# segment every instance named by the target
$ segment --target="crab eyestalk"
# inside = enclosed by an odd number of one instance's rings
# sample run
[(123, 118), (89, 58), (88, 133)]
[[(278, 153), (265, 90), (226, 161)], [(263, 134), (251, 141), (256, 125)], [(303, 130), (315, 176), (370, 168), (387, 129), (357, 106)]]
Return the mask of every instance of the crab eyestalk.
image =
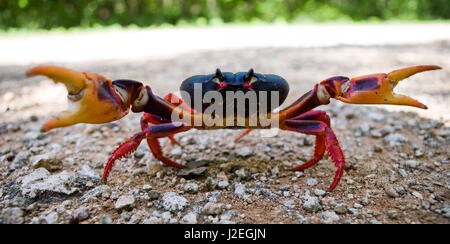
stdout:
[(399, 82), (415, 74), (426, 71), (441, 69), (441, 67), (434, 65), (424, 65), (420, 66), (416, 66), (395, 70), (387, 74), (383, 73), (374, 74), (362, 76), (350, 79), (341, 77), (336, 78), (336, 77), (325, 80), (320, 83), (332, 97), (346, 103), (361, 104), (385, 104), (410, 106), (427, 109), (427, 106), (416, 100), (405, 95), (395, 94), (393, 90)]
[(132, 101), (134, 89), (128, 89), (120, 82), (116, 85), (109, 79), (99, 74), (84, 72), (78, 72), (70, 69), (53, 66), (38, 66), (27, 71), (27, 76), (45, 75), (57, 83), (62, 83), (66, 86), (68, 93), (69, 107), (69, 111), (65, 111), (53, 118), (47, 121), (42, 127), (41, 131), (47, 131), (55, 128), (68, 126), (79, 123), (84, 123), (99, 124), (118, 120), (127, 114)]

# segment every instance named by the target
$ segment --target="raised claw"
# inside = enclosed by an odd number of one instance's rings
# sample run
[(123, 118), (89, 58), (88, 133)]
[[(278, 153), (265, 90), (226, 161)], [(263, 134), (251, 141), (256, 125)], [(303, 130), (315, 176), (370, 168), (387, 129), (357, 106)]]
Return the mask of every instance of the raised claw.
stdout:
[(434, 65), (422, 65), (420, 66), (414, 66), (395, 70), (387, 74), (381, 73), (368, 75), (352, 78), (351, 80), (343, 81), (336, 85), (337, 90), (335, 98), (343, 102), (358, 104), (382, 104), (403, 105), (416, 107), (424, 109), (427, 109), (427, 106), (416, 100), (405, 95), (396, 94), (392, 91), (400, 81), (420, 72), (441, 69), (441, 67)]
[(54, 66), (38, 66), (27, 71), (27, 76), (43, 75), (52, 79), (56, 82), (63, 83), (66, 87), (68, 91), (68, 99), (70, 104), (69, 111), (65, 111), (53, 118), (47, 121), (42, 127), (41, 131), (46, 131), (60, 127), (69, 126), (78, 123), (88, 123), (97, 124), (104, 123), (120, 119), (128, 113), (129, 107), (129, 102), (122, 100), (121, 96), (117, 93), (116, 88), (112, 86), (112, 81), (102, 75), (93, 73), (83, 72), (78, 72), (70, 69)]

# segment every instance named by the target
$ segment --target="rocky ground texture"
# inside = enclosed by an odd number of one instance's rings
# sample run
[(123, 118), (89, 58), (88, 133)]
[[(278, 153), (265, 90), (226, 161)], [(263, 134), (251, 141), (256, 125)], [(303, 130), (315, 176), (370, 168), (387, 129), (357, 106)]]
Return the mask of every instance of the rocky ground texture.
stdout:
[(253, 67), (256, 72), (275, 73), (282, 75), (290, 82), (291, 90), (287, 103), (294, 100), (320, 80), (335, 75), (354, 76), (379, 72), (387, 72), (400, 67), (422, 64), (435, 64), (443, 66), (443, 70), (425, 73), (409, 79), (399, 91), (416, 98), (429, 106), (432, 114), (418, 114), (418, 109), (392, 112), (391, 107), (350, 105), (334, 101), (330, 105), (319, 107), (328, 113), (347, 160), (346, 170), (340, 183), (334, 191), (326, 192), (336, 169), (328, 156), (313, 167), (301, 172), (290, 171), (312, 157), (314, 137), (282, 131), (271, 137), (264, 137), (256, 130), (236, 144), (232, 140), (242, 132), (236, 130), (202, 131), (192, 130), (175, 136), (182, 146), (173, 145), (166, 139), (160, 140), (165, 154), (188, 167), (181, 170), (165, 166), (153, 158), (144, 142), (135, 153), (117, 162), (110, 175), (108, 183), (102, 183), (101, 177), (105, 163), (115, 147), (139, 130), (139, 114), (133, 114), (115, 122), (102, 125), (77, 125), (41, 133), (40, 126), (53, 114), (64, 109), (66, 101), (64, 88), (42, 77), (24, 78), (24, 71), (33, 65), (13, 66), (0, 66), (0, 188), (0, 223), (352, 223), (450, 223), (449, 188), (450, 133), (448, 108), (450, 104), (449, 42), (437, 42), (429, 44), (380, 46), (338, 46), (319, 48), (267, 48), (193, 53), (165, 59), (147, 59), (129, 62), (57, 63), (78, 70), (101, 73), (113, 79), (128, 78), (144, 81), (158, 94), (163, 95), (176, 90), (183, 79), (194, 74), (212, 73), (218, 66), (224, 71), (241, 71)]

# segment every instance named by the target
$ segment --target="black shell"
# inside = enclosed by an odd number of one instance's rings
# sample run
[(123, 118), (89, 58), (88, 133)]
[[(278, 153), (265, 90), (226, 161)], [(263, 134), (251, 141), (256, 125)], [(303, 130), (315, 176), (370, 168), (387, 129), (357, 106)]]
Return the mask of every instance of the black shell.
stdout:
[[(219, 89), (218, 83), (212, 79), (217, 78), (217, 74), (201, 75), (192, 76), (183, 81), (180, 88), (182, 99), (189, 105), (194, 108), (194, 104), (195, 94), (201, 94), (202, 101), (206, 93), (210, 91), (219, 91), (222, 95), (223, 101), (228, 103), (231, 101), (226, 101), (226, 92), (230, 91), (236, 93), (234, 92), (242, 91), (244, 95), (251, 91), (243, 85), (249, 81), (245, 81), (245, 75), (250, 72), (239, 72), (234, 74), (229, 72), (225, 72), (221, 73), (219, 69), (222, 79), (221, 83), (225, 83), (226, 87), (222, 89)], [(289, 92), (289, 86), (286, 80), (279, 76), (271, 74), (265, 74), (255, 73), (252, 75), (258, 79), (252, 83), (253, 92), (256, 92), (256, 96), (259, 104), (261, 91), (267, 91), (267, 106), (266, 111), (271, 112), (271, 96), (272, 92), (278, 92), (278, 105), (281, 105), (285, 100)], [(212, 104), (203, 102), (202, 103), (202, 112)], [(247, 117), (249, 115), (248, 111), (249, 106), (247, 98), (246, 100), (245, 109)], [(195, 93), (194, 84), (201, 84), (200, 90)], [(237, 105), (235, 100), (235, 110)]]

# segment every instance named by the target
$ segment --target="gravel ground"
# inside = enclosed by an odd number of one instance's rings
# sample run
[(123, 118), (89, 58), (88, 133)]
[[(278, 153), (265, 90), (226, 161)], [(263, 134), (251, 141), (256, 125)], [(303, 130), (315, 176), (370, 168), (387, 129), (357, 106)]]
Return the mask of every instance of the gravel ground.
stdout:
[(449, 67), (450, 43), (448, 39), (429, 43), (402, 45), (340, 45), (325, 47), (268, 47), (192, 52), (171, 57), (143, 58), (133, 61), (120, 60), (61, 63), (52, 63), (80, 70), (101, 73), (113, 79), (128, 78), (144, 81), (159, 95), (176, 91), (182, 79), (195, 74), (212, 73), (218, 66), (224, 71), (244, 71), (251, 67), (257, 72), (280, 74), (290, 82), (291, 90), (287, 103), (293, 101), (322, 79), (336, 75), (356, 76), (365, 74), (390, 71), (397, 68), (421, 64), (435, 64), (443, 66), (442, 70), (417, 75), (400, 85), (398, 92), (413, 96), (431, 107), (426, 111), (401, 107), (351, 105), (333, 101), (330, 105), (319, 108), (328, 112), (332, 120), (332, 125), (343, 149), (348, 164), (341, 182), (333, 192), (326, 192), (336, 169), (327, 156), (315, 166), (302, 172), (293, 172), (289, 170), (312, 157), (314, 137), (282, 131), (271, 137), (263, 137), (257, 130), (236, 144), (231, 141), (242, 132), (237, 130), (201, 131), (192, 130), (175, 136), (182, 146), (173, 145), (166, 139), (161, 140), (165, 154), (189, 167), (183, 171), (164, 166), (153, 158), (144, 142), (136, 152), (116, 163), (106, 185), (100, 179), (105, 162), (116, 146), (139, 130), (139, 114), (132, 114), (116, 122), (102, 125), (77, 125), (44, 133), (39, 132), (40, 126), (53, 114), (64, 109), (66, 104), (64, 87), (41, 77), (26, 79), (23, 74), (31, 65), (7, 64), (0, 66), (0, 216), (0, 223), (259, 223), (450, 223), (449, 188), (450, 116), (448, 110), (450, 103)]

